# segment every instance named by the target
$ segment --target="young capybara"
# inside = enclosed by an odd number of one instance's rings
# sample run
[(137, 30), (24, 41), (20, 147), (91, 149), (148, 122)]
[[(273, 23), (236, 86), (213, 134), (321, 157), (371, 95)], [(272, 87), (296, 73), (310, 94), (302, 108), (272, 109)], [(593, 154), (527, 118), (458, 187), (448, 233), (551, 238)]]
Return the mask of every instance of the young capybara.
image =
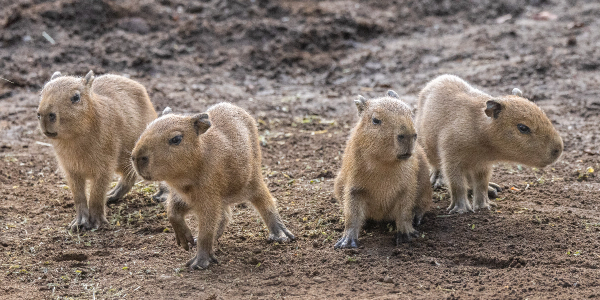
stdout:
[(175, 232), (177, 244), (188, 250), (188, 243), (193, 244), (194, 240), (184, 218), (187, 213), (193, 212), (198, 220), (197, 255), (186, 264), (190, 269), (205, 268), (216, 261), (213, 248), (213, 244), (223, 232), (231, 214), (230, 205), (248, 200), (255, 207), (266, 224), (270, 233), (268, 241), (287, 242), (295, 238), (283, 223), (278, 213), (273, 199), (261, 175), (261, 153), (257, 127), (253, 118), (243, 109), (228, 103), (221, 103), (211, 107), (204, 113), (188, 116), (168, 114), (151, 123), (141, 136), (134, 149), (131, 158), (138, 174), (145, 179), (165, 181), (171, 190), (167, 203), (167, 213)]
[[(114, 75), (106, 75), (95, 77), (91, 70), (84, 78), (69, 76), (62, 76), (59, 71), (53, 74), (50, 81), (46, 83), (41, 92), (41, 99), (37, 113), (41, 132), (50, 139), (61, 168), (64, 172), (73, 196), (77, 213), (75, 218), (70, 224), (71, 230), (87, 230), (97, 228), (108, 223), (105, 216), (105, 204), (111, 179), (115, 172), (121, 175), (119, 182), (108, 194), (108, 202), (116, 201), (127, 193), (135, 182), (135, 174), (130, 161), (130, 154), (138, 138), (148, 124), (157, 117), (156, 113), (145, 89), (142, 85), (125, 77)], [(89, 200), (86, 196), (86, 183), (90, 182)]]
[[(563, 143), (561, 137), (543, 111), (534, 103), (524, 98), (518, 89), (513, 89), (513, 95), (493, 97), (471, 86), (459, 77), (451, 75), (442, 75), (428, 83), (419, 95), (416, 124), (419, 135), (418, 141), (422, 146), (433, 169), (432, 184), (436, 181), (440, 172), (449, 187), (451, 195), (451, 204), (448, 209), (453, 213), (462, 213), (479, 209), (489, 209), (491, 204), (488, 195), (488, 189), (493, 163), (501, 161), (514, 162), (537, 167), (544, 167), (556, 161), (563, 151)], [(473, 192), (473, 206), (469, 203), (467, 193), (469, 185)]]
[(408, 241), (417, 233), (413, 226), (413, 220), (419, 224), (423, 214), (430, 207), (432, 191), (429, 181), (429, 170), (423, 150), (417, 145), (417, 134), (413, 123), (411, 110), (393, 91), (389, 91), (386, 97), (368, 100), (360, 96), (355, 102), (358, 109), (360, 120), (352, 130), (344, 152), (341, 169), (335, 181), (334, 191), (335, 197), (343, 203), (345, 222), (345, 229), (342, 237), (333, 248), (358, 248), (358, 234), (365, 220), (370, 219), (377, 221), (396, 221), (396, 244)]

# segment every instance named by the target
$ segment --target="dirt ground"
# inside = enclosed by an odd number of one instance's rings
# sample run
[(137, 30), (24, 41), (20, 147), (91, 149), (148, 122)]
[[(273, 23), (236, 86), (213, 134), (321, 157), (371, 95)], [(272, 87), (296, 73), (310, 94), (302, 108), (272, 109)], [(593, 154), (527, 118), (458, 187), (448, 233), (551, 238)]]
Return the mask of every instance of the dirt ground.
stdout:
[[(485, 299), (600, 298), (600, 253), (599, 164), (600, 126), (600, 3), (592, 0), (507, 0), (343, 1), (209, 0), (190, 2), (183, 0), (96, 1), (88, 0), (0, 0), (0, 218), (0, 299), (128, 298), (261, 299), (375, 298), (380, 299)], [(141, 181), (120, 203), (108, 207), (109, 229), (77, 235), (64, 229), (75, 215), (73, 199), (45, 137), (37, 129), (36, 111), (41, 87), (55, 71), (83, 76), (90, 68), (98, 74), (111, 73), (129, 76), (145, 85), (157, 110), (169, 106), (176, 112), (201, 112), (214, 103), (227, 100), (245, 108), (259, 121), (265, 177), (288, 227), (299, 238), (291, 244), (267, 244), (265, 227), (251, 205), (237, 205), (232, 222), (218, 244), (216, 254), (221, 263), (206, 270), (187, 271), (184, 264), (194, 254), (177, 247), (163, 206), (150, 200), (156, 183)], [(352, 100), (359, 94), (369, 97), (382, 96), (388, 88), (394, 89), (412, 106), (425, 83), (441, 73), (454, 73), (493, 95), (507, 94), (516, 86), (544, 109), (566, 142), (561, 160), (543, 170), (504, 162), (495, 166), (492, 180), (507, 188), (497, 201), (497, 210), (447, 216), (448, 194), (444, 190), (434, 193), (434, 209), (418, 229), (422, 235), (411, 243), (395, 247), (389, 224), (372, 224), (361, 232), (359, 250), (334, 251), (333, 247), (343, 229), (341, 206), (332, 196), (333, 182), (349, 130), (357, 118)]]

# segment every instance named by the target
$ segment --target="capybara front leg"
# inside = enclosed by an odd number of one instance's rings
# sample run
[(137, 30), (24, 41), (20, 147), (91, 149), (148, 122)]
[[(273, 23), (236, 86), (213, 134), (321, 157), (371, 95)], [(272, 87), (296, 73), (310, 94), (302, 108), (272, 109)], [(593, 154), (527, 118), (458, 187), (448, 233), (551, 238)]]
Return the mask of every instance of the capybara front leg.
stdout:
[(174, 230), (177, 244), (186, 250), (189, 250), (189, 245), (193, 246), (195, 242), (191, 232), (185, 221), (185, 217), (190, 210), (190, 208), (188, 204), (182, 200), (180, 196), (176, 193), (172, 192), (167, 202), (167, 213), (169, 221)]
[(356, 189), (352, 189), (343, 196), (348, 198), (344, 203), (345, 229), (343, 235), (334, 246), (334, 249), (345, 248), (358, 248), (358, 238), (359, 232), (365, 220), (365, 209), (366, 211), (365, 203), (366, 199), (364, 199), (366, 195), (363, 191)]

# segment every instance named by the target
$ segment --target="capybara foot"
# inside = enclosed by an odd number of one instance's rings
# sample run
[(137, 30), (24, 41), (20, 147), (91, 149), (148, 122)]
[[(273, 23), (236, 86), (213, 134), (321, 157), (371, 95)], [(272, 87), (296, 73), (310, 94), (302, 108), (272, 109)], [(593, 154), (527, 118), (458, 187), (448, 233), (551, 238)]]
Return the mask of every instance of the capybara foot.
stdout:
[(218, 264), (218, 260), (212, 254), (210, 255), (197, 255), (186, 263), (186, 268), (187, 266), (190, 270), (201, 269), (206, 269), (211, 263)]
[(273, 242), (284, 243), (292, 241), (296, 238), (295, 237), (283, 224), (279, 223), (280, 224), (276, 224), (277, 228), (270, 233), (268, 239), (266, 239), (270, 242)]
[(194, 246), (196, 243), (189, 228), (186, 224), (184, 219), (179, 220), (177, 219), (169, 219), (170, 222), (174, 230), (176, 238), (177, 245), (183, 247), (187, 252), (189, 249), (189, 245)]
[(108, 192), (107, 197), (107, 204), (113, 204), (119, 201), (124, 195), (128, 193), (131, 188), (130, 187), (128, 188), (119, 181), (119, 182), (113, 189)]
[(339, 239), (337, 243), (334, 245), (334, 249), (347, 248), (358, 248), (358, 240), (355, 238), (345, 235), (340, 239)]
[(461, 203), (453, 203), (447, 208), (451, 214), (454, 213), (462, 214), (465, 213), (470, 212), (474, 212), (474, 211), (470, 204), (466, 201), (465, 201)]
[(424, 215), (422, 214), (416, 214), (413, 219), (413, 227), (415, 227), (421, 225), (423, 218)]
[(488, 200), (482, 203), (474, 203), (474, 210), (491, 210), (493, 206), (494, 207), (497, 207), (497, 205), (495, 202)]
[(395, 236), (396, 244), (398, 246), (403, 243), (408, 243), (412, 241), (412, 238), (414, 238), (418, 237), (419, 233), (418, 231), (414, 230), (412, 232), (408, 233), (397, 232)]
[(109, 223), (105, 217), (103, 216), (100, 217), (78, 216), (70, 223), (69, 228), (74, 232), (80, 232), (88, 230), (96, 229), (100, 229), (108, 225)]
[(502, 188), (498, 185), (494, 183), (490, 182), (489, 181), (488, 190), (488, 198), (491, 199), (495, 199), (498, 197), (498, 193), (502, 192)]
[(159, 185), (158, 190), (152, 197), (152, 199), (158, 203), (163, 203), (167, 201), (168, 197), (170, 192), (166, 184), (165, 184), (161, 182)]

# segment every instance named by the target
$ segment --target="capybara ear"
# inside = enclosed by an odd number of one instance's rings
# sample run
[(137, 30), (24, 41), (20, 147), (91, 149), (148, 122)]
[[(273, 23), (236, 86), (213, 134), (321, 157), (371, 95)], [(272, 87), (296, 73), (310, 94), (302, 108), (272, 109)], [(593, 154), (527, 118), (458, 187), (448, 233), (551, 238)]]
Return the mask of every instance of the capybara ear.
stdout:
[(523, 97), (523, 94), (521, 90), (517, 88), (515, 88), (512, 90), (512, 94), (516, 96)]
[(502, 109), (502, 104), (494, 100), (490, 100), (486, 102), (486, 107), (485, 112), (488, 117), (496, 119), (498, 118), (498, 116)]
[(210, 127), (211, 125), (208, 114), (204, 113), (199, 114), (195, 115), (192, 117), (193, 123), (193, 125), (198, 135), (205, 133)]
[(85, 86), (91, 86), (92, 83), (95, 78), (94, 73), (91, 69), (86, 75), (83, 81)]
[(161, 116), (162, 114), (162, 116), (166, 115), (171, 114), (173, 113), (172, 109), (170, 107), (166, 107), (162, 112)]
[(367, 100), (362, 96), (360, 94), (356, 100), (354, 100), (356, 106), (358, 110), (359, 115), (361, 114), (366, 106)]
[(55, 72), (54, 72), (50, 79), (51, 81), (61, 76), (62, 76), (61, 72), (57, 71)]
[(387, 93), (388, 96), (393, 98), (400, 99), (399, 95), (394, 91), (392, 90), (388, 90)]

